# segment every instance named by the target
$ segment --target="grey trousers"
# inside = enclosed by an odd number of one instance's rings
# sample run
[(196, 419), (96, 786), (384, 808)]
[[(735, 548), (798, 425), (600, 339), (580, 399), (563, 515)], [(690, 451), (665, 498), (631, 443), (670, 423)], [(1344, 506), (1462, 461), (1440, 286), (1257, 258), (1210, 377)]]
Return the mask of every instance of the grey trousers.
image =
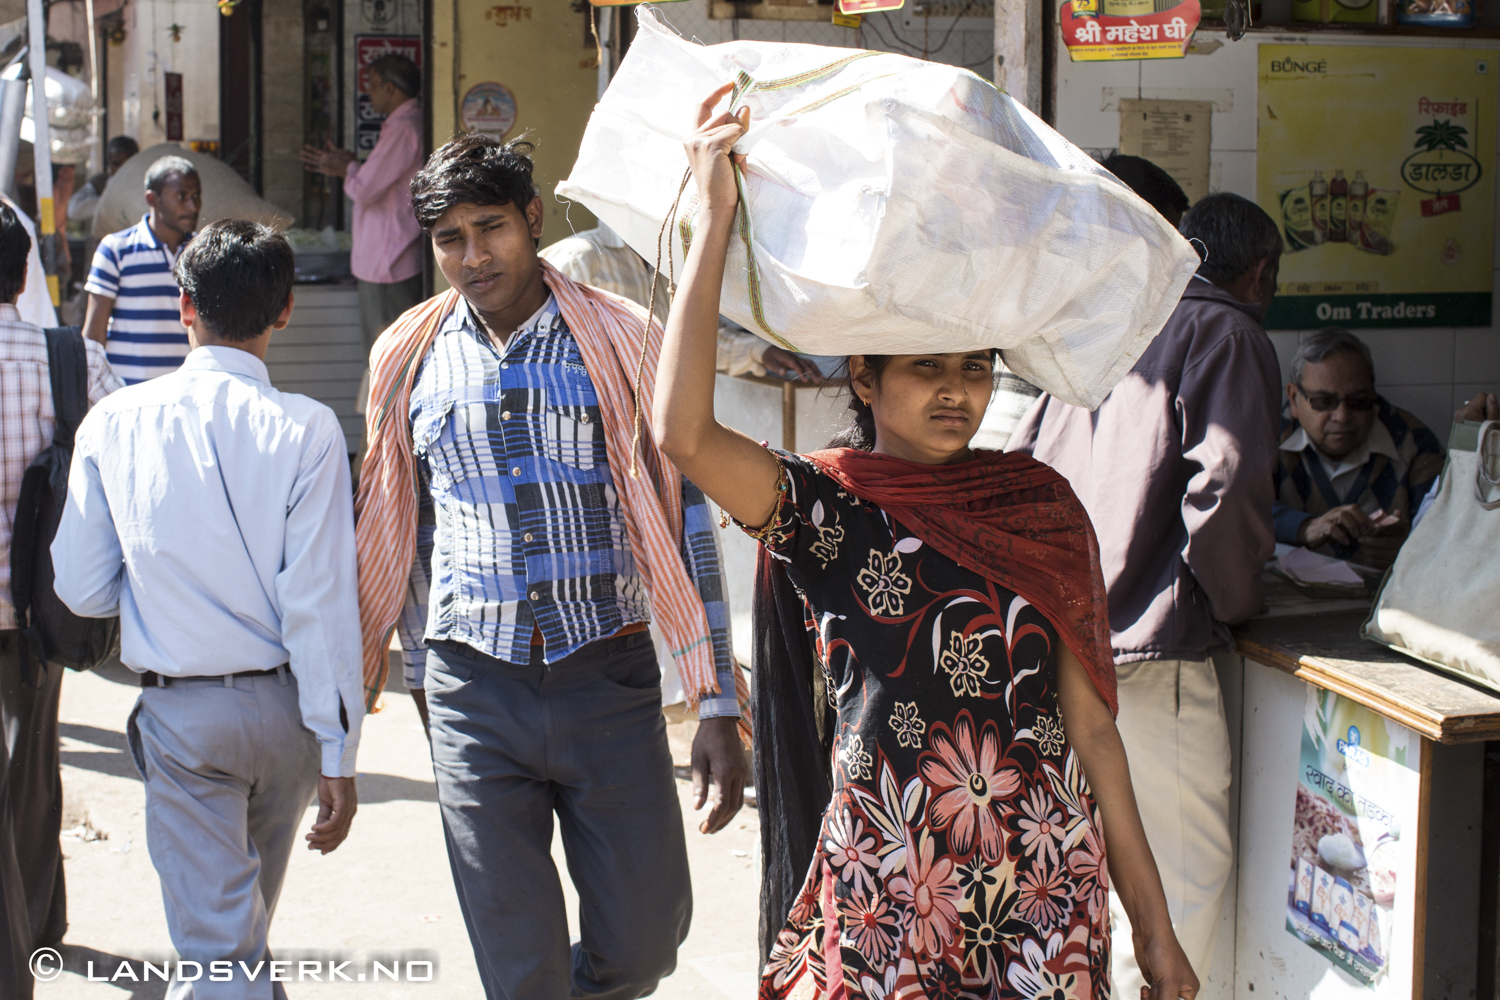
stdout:
[(9, 763), (7, 768), (10, 826), (29, 922), (28, 941), (31, 947), (52, 946), (62, 941), (67, 927), (66, 898), (60, 836), (63, 805), (60, 766), (59, 707), (64, 667), (33, 664), (30, 684), (21, 675), (18, 631), (0, 631), (0, 713)]
[(144, 689), (126, 727), (130, 748), (146, 782), (148, 851), (160, 878), (169, 932), (178, 956), (204, 964), (217, 960), (236, 961), (233, 982), (172, 982), (167, 1000), (283, 1000), (286, 990), (262, 969), (256, 981), (247, 981), (237, 962), (244, 960), (252, 971), (268, 955), (267, 935), (301, 819), (315, 793), (321, 765), (317, 739), (302, 725), (295, 678), (285, 670), (279, 675), (237, 678), (232, 688), (217, 680), (189, 680)]
[[(426, 678), (434, 769), (452, 871), (486, 995), (491, 1000), (630, 1000), (647, 995), (676, 967), (676, 950), (688, 933), (692, 899), (682, 820), (660, 704), (660, 674), (650, 634), (642, 632), (598, 641), (548, 667), (537, 645), (529, 665), (500, 661), (454, 643), (429, 651)], [(581, 941), (570, 949), (561, 882), (551, 855), (554, 813), (561, 827), (569, 874), (580, 895)]]
[(388, 283), (357, 281), (361, 324), (364, 341), (365, 358), (368, 362), (369, 353), (379, 335), (404, 312), (422, 301), (422, 277), (420, 274), (404, 281)]

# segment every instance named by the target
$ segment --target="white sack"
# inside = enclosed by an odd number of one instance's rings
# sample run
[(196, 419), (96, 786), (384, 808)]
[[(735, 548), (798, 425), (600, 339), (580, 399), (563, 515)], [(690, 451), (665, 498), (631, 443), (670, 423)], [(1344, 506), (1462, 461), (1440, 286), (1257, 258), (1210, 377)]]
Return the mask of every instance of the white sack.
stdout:
[(291, 214), (258, 196), (251, 185), (230, 166), (216, 156), (182, 147), (174, 143), (160, 143), (139, 152), (126, 161), (110, 179), (97, 204), (91, 233), (97, 238), (128, 228), (139, 222), (148, 209), (145, 199), (144, 177), (151, 165), (164, 156), (180, 156), (192, 162), (197, 170), (202, 190), (202, 206), (198, 223), (200, 229), (210, 223), (223, 219), (245, 219), (265, 224), (279, 231), (287, 228), (294, 220)]
[[(742, 41), (704, 47), (680, 39), (643, 6), (638, 35), (590, 120), (572, 173), (556, 193), (584, 204), (649, 262), (657, 261), (657, 237), (687, 167), (682, 142), (694, 129), (699, 102), (722, 83), (739, 80), (735, 105), (751, 108), (752, 128), (735, 148), (749, 155), (742, 188), (750, 226), (740, 223), (731, 246), (721, 312), (766, 339), (801, 352), (821, 354), (951, 352), (996, 347), (1012, 370), (1070, 403), (1095, 407), (1128, 370), (1169, 317), (1200, 259), (1192, 247), (1141, 199), (1019, 104), (967, 70), (897, 55), (820, 46)], [(680, 273), (697, 204), (691, 181), (672, 230), (671, 253)]]

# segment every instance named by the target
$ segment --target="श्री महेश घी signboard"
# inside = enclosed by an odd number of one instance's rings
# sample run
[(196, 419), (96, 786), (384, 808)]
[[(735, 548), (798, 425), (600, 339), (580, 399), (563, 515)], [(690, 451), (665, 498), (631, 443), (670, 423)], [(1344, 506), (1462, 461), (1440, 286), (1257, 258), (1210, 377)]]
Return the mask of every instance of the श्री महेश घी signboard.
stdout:
[(1059, 9), (1059, 28), (1071, 61), (1111, 61), (1174, 58), (1182, 58), (1200, 21), (1201, 9), (1198, 0), (1183, 0), (1165, 9), (1158, 9), (1154, 0), (1064, 0)]
[(1261, 45), (1259, 51), (1257, 199), (1277, 221), (1285, 238), (1277, 296), (1266, 316), (1266, 328), (1490, 326), (1492, 317), (1495, 134), (1498, 54), (1488, 49)]

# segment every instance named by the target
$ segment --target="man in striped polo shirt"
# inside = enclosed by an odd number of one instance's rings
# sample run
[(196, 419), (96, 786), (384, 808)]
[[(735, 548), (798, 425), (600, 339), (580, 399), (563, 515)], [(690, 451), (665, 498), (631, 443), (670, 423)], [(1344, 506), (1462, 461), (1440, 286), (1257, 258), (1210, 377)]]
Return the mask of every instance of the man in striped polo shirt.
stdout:
[(84, 335), (105, 345), (110, 364), (127, 386), (175, 371), (191, 349), (180, 319), (179, 290), (172, 272), (179, 250), (194, 235), (202, 202), (201, 184), (193, 163), (180, 156), (165, 156), (153, 163), (145, 175), (147, 214), (136, 226), (104, 237), (95, 254), (86, 287), (89, 296), (84, 326)]

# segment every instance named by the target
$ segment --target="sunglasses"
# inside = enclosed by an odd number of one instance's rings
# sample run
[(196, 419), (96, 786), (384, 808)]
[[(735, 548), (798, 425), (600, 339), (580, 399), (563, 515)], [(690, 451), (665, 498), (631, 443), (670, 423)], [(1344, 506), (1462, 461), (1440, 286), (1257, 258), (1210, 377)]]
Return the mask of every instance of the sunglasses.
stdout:
[(1378, 402), (1378, 396), (1372, 392), (1360, 393), (1344, 396), (1333, 393), (1321, 392), (1308, 393), (1299, 383), (1295, 386), (1314, 411), (1329, 412), (1337, 409), (1342, 402), (1351, 412), (1366, 412), (1375, 408)]

